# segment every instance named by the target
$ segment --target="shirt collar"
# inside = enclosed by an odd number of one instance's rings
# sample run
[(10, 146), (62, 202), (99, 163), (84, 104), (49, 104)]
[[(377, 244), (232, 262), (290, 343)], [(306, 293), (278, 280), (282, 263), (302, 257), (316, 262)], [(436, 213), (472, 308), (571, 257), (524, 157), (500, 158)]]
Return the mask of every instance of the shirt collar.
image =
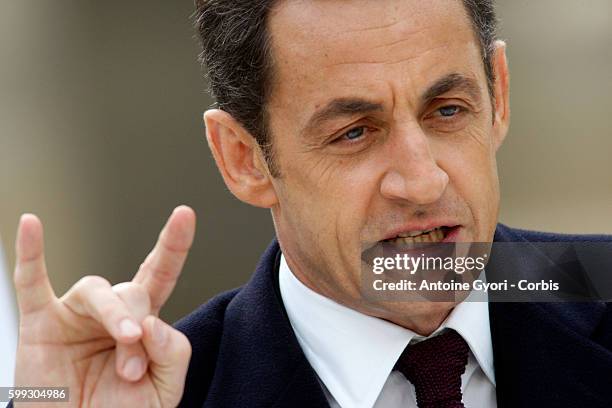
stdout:
[[(279, 272), (280, 293), (292, 327), (308, 361), (340, 406), (361, 407), (372, 407), (379, 395), (398, 358), (409, 343), (424, 338), (412, 331), (390, 322), (361, 313), (338, 303), (313, 291), (296, 278), (289, 268), (282, 254)], [(457, 305), (433, 336), (445, 328), (455, 329), (466, 341), (489, 380), (494, 384), (492, 351), (487, 302), (463, 302)]]

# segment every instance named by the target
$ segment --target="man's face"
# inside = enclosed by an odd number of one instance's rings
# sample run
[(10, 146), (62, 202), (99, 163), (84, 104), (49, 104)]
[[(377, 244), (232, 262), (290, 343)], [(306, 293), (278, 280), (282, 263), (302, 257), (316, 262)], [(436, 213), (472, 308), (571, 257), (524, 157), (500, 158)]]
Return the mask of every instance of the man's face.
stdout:
[[(360, 297), (360, 256), (362, 248), (386, 239), (439, 227), (447, 240), (470, 242), (491, 241), (496, 224), (499, 196), (495, 154), (504, 133), (493, 121), (494, 116), (478, 41), (461, 1), (380, 0), (376, 1), (310, 0), (282, 2), (272, 13), (269, 21), (275, 72), (273, 92), (268, 107), (275, 155), (282, 176), (273, 181), (279, 204), (273, 208), (274, 219), (282, 249), (294, 273), (311, 288), (357, 309), (367, 308)], [(371, 305), (370, 313), (386, 317), (385, 305)], [(438, 241), (441, 235), (435, 231), (415, 239)]]

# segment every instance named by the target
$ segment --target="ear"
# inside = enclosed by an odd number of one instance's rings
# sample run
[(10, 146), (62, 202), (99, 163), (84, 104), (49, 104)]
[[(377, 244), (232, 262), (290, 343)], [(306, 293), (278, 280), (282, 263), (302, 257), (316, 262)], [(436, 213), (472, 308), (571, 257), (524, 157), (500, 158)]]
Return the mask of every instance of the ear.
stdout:
[(495, 51), (493, 57), (493, 66), (495, 77), (494, 89), (495, 99), (494, 125), (493, 130), (495, 150), (498, 150), (505, 138), (508, 132), (510, 121), (509, 94), (509, 73), (506, 52), (506, 45), (504, 41), (498, 40), (495, 43)]
[(275, 205), (278, 201), (272, 182), (270, 173), (266, 164), (261, 150), (254, 137), (247, 131), (228, 113), (218, 109), (213, 109), (205, 112), (204, 119), (206, 130), (206, 135), (208, 143), (217, 165), (226, 185), (235, 196), (242, 201), (257, 207), (269, 208)]

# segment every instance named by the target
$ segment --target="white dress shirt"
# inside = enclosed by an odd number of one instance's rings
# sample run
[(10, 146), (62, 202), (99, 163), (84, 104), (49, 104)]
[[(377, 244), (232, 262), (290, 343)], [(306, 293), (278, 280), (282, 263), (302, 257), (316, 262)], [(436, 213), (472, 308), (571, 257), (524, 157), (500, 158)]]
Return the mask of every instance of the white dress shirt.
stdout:
[[(285, 258), (281, 256), (279, 275), (280, 292), (292, 327), (306, 357), (318, 376), (331, 408), (417, 408), (414, 386), (398, 371), (391, 371), (407, 344), (426, 339), (412, 331), (385, 320), (366, 315), (342, 305), (313, 291), (296, 278), (287, 265)], [(456, 330), (468, 343), (470, 350), (467, 367), (462, 379), (463, 402), (467, 408), (475, 407), (482, 408), (496, 407), (495, 383), (493, 364), (493, 356), (489, 322), (488, 303), (464, 301), (457, 305), (432, 336), (447, 328)]]
[(0, 334), (0, 369), (0, 387), (6, 387), (13, 386), (15, 363), (15, 359), (17, 344), (17, 319), (14, 305), (13, 286), (8, 271), (5, 267), (1, 241), (0, 243)]

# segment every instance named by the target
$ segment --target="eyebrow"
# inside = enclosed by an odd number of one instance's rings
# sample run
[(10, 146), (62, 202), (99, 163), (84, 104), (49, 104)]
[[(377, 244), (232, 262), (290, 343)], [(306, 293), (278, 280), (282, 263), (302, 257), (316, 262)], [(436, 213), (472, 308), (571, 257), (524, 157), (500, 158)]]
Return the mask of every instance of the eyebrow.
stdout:
[(324, 107), (317, 111), (308, 121), (302, 133), (306, 134), (310, 131), (317, 128), (326, 121), (342, 117), (349, 117), (357, 115), (383, 111), (383, 104), (373, 102), (359, 98), (338, 98), (331, 101)]
[(465, 91), (477, 104), (481, 99), (481, 91), (477, 82), (473, 79), (457, 73), (453, 73), (441, 78), (428, 88), (423, 94), (421, 98), (422, 102), (424, 105), (428, 103), (432, 100), (444, 94), (454, 90)]

